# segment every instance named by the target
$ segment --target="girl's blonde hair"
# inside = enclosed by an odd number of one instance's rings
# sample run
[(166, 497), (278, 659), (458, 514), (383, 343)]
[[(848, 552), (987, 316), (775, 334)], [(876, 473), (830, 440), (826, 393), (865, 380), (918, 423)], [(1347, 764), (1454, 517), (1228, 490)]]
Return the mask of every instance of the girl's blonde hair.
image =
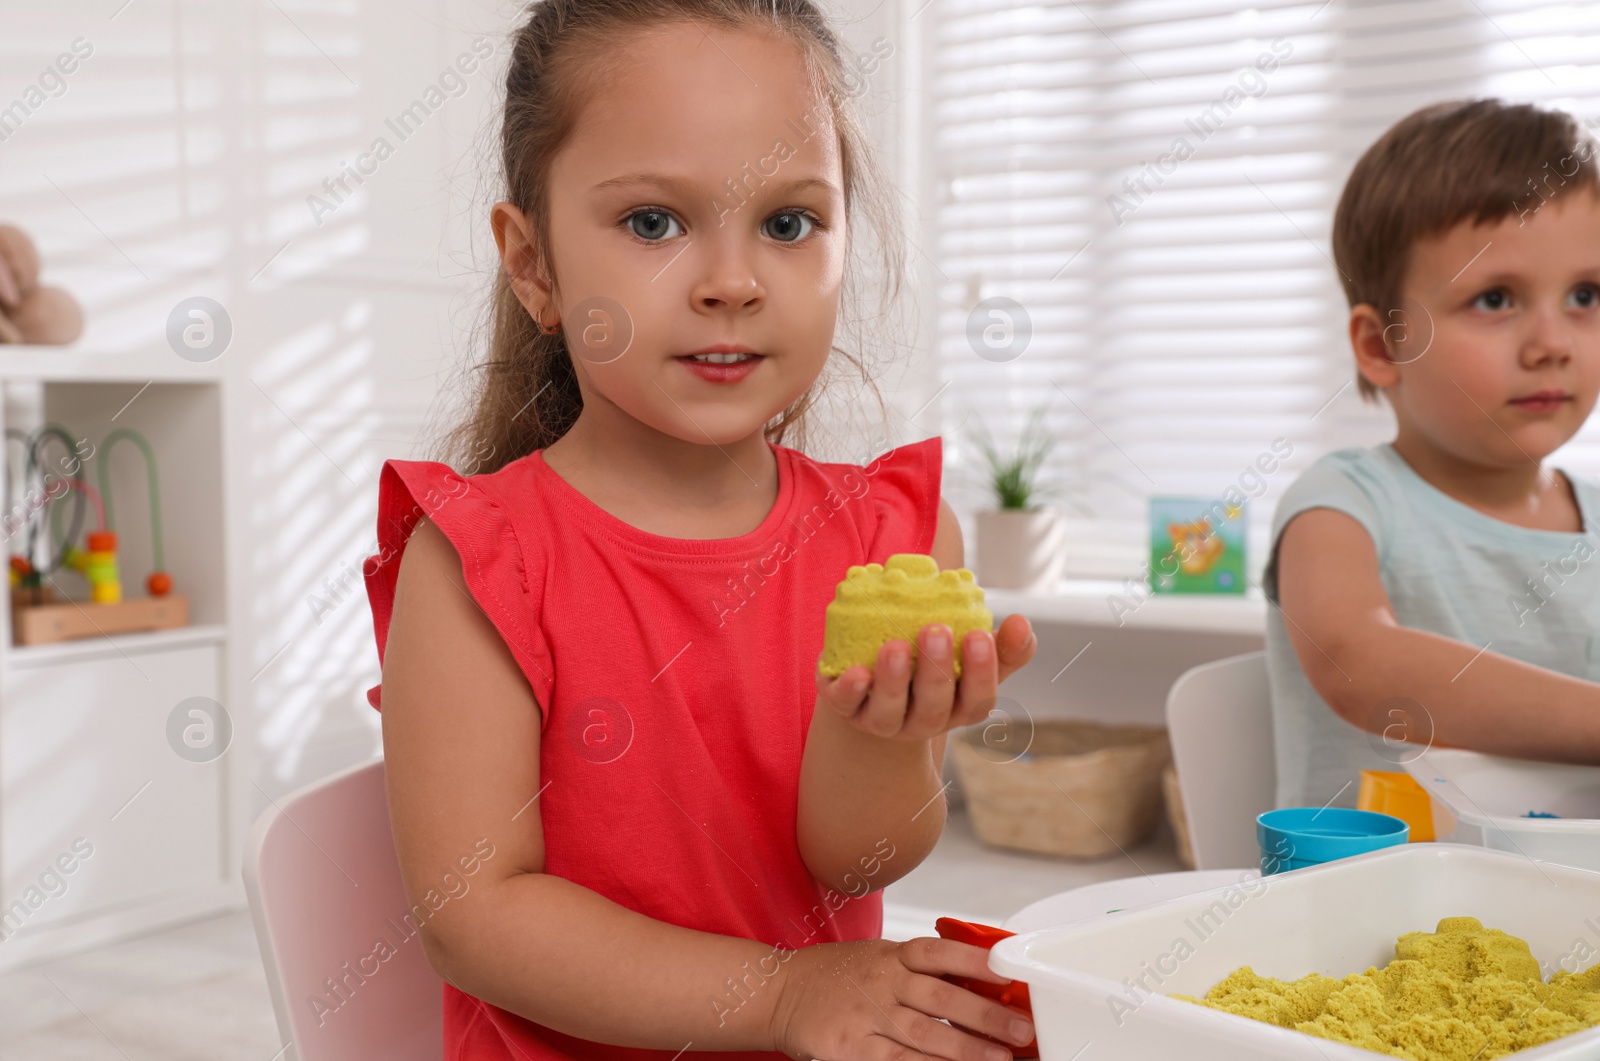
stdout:
[[(904, 253), (898, 212), (879, 170), (853, 98), (865, 86), (860, 71), (847, 68), (838, 40), (812, 0), (537, 0), (526, 23), (514, 33), (500, 143), (505, 199), (529, 216), (541, 262), (553, 263), (548, 236), (549, 173), (553, 159), (571, 134), (589, 88), (600, 81), (625, 50), (630, 36), (643, 29), (688, 22), (735, 29), (765, 29), (788, 36), (800, 47), (807, 72), (818, 94), (830, 103), (839, 142), (849, 248), (841, 301), (840, 326), (848, 332), (862, 333), (887, 320), (887, 306), (900, 295)], [(455, 462), (470, 461), (472, 472), (491, 472), (556, 441), (572, 426), (582, 408), (581, 394), (563, 334), (544, 335), (516, 297), (503, 266), (497, 269), (490, 308), (488, 359), (475, 366), (473, 414), (445, 437), (443, 458)], [(828, 384), (824, 376), (763, 428), (766, 439), (798, 448), (805, 446), (807, 416)], [(863, 248), (877, 251), (879, 304), (866, 313), (856, 311), (865, 296), (859, 274), (873, 255)], [(884, 403), (867, 360), (836, 345), (831, 350), (855, 369), (883, 413)], [(861, 239), (858, 220), (866, 223), (870, 239)]]

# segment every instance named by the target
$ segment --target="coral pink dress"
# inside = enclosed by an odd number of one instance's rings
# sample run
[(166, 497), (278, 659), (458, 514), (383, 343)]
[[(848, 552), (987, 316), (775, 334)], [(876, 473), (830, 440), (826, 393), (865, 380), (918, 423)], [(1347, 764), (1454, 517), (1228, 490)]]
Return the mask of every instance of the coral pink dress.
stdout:
[[(863, 854), (861, 886), (844, 895), (816, 882), (803, 863), (796, 841), (798, 782), (823, 637), (825, 608), (850, 565), (884, 561), (891, 553), (931, 551), (939, 507), (942, 453), (938, 437), (892, 449), (866, 466), (821, 462), (774, 443), (779, 480), (777, 503), (757, 529), (733, 539), (697, 540), (662, 537), (631, 526), (594, 504), (550, 468), (538, 450), (492, 473), (463, 478), (441, 463), (390, 460), (381, 469), (377, 553), (363, 564), (380, 661), (387, 635), (400, 556), (418, 517), (432, 518), (461, 555), (467, 587), (507, 643), (543, 711), (538, 802), (548, 871), (650, 917), (705, 932), (745, 937), (785, 949), (880, 936), (883, 902), (870, 873), (894, 858), (890, 843)], [(617, 1047), (571, 1038), (444, 984), (445, 1061), (527, 1061), (531, 1059), (672, 1059), (677, 1051)], [(742, 971), (708, 1007), (724, 1016), (736, 1013), (758, 981)], [(367, 696), (381, 710), (381, 686)]]

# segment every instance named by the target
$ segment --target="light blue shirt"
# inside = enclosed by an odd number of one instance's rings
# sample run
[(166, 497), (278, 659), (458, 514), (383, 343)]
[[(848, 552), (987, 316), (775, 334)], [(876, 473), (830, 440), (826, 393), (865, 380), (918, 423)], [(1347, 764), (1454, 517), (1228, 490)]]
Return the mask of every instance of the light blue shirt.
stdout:
[[(1569, 475), (1582, 517), (1583, 533), (1527, 529), (1490, 517), (1448, 496), (1421, 478), (1389, 444), (1337, 451), (1320, 458), (1286, 490), (1276, 509), (1272, 529), (1273, 554), (1263, 580), (1269, 600), (1276, 601), (1276, 542), (1291, 518), (1312, 508), (1329, 508), (1348, 514), (1364, 527), (1375, 545), (1381, 581), (1399, 623), (1576, 677), (1600, 682), (1600, 488)], [(1397, 771), (1412, 751), (1344, 721), (1322, 700), (1309, 683), (1290, 643), (1282, 611), (1270, 606), (1266, 642), (1273, 707), (1278, 806), (1355, 806), (1361, 769)], [(1395, 740), (1426, 742), (1429, 718), (1404, 704), (1384, 701), (1371, 709)], [(1520, 702), (1503, 706), (1537, 724), (1538, 703)], [(1471, 681), (1470, 665), (1456, 680)]]

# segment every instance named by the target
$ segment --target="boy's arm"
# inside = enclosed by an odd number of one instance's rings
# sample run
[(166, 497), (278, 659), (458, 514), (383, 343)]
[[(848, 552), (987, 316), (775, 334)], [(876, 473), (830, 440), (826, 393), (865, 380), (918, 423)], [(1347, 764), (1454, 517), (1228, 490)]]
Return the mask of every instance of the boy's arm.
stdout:
[(1380, 579), (1378, 559), (1371, 537), (1357, 520), (1337, 510), (1318, 508), (1296, 515), (1281, 533), (1277, 549), (1279, 601), (1289, 639), (1312, 687), (1337, 714), (1358, 728), (1382, 733), (1393, 720), (1378, 707), (1386, 700), (1403, 697), (1419, 703), (1431, 721), (1431, 732), (1406, 733), (1405, 739), (1522, 758), (1600, 764), (1600, 686), (1449, 638), (1399, 625)]
[[(808, 732), (800, 779), (797, 837), (803, 859), (815, 878), (838, 891), (854, 895), (882, 888), (910, 872), (928, 855), (943, 830), (946, 808), (941, 779), (947, 729), (983, 720), (995, 703), (995, 686), (1031, 658), (1036, 645), (1026, 620), (1017, 615), (1008, 619), (995, 634), (970, 632), (963, 644), (963, 674), (958, 690), (949, 661), (930, 667), (919, 663), (910, 693), (916, 701), (953, 702), (953, 714), (947, 725), (925, 725), (926, 735), (919, 739), (870, 733), (832, 708), (824, 696), (819, 696)], [(964, 567), (964, 543), (954, 511), (942, 500), (931, 554), (941, 570)], [(990, 660), (980, 663), (971, 658), (971, 645), (979, 640), (990, 645)], [(881, 652), (873, 685), (883, 682), (884, 656)], [(907, 711), (906, 731), (916, 726), (915, 709)]]

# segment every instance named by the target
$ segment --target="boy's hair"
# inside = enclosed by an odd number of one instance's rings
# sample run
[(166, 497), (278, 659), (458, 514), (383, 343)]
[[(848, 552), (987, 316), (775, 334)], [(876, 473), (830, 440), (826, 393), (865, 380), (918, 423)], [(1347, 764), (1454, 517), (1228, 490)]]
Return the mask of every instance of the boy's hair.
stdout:
[[(1334, 218), (1332, 240), (1335, 260), (1350, 306), (1369, 303), (1386, 318), (1401, 307), (1401, 291), (1415, 243), (1466, 221), (1495, 224), (1514, 212), (1523, 223), (1547, 202), (1582, 188), (1600, 194), (1594, 144), (1570, 114), (1492, 99), (1439, 103), (1414, 112), (1386, 131), (1360, 158), (1345, 185)], [(1357, 381), (1363, 398), (1376, 401), (1378, 389), (1358, 373)]]
[[(625, 59), (637, 32), (682, 23), (775, 32), (796, 44), (817, 97), (828, 107), (838, 137), (847, 220), (847, 257), (838, 327), (857, 336), (854, 345), (865, 349), (872, 328), (889, 329), (886, 309), (901, 292), (904, 253), (899, 214), (872, 153), (870, 141), (852, 100), (866, 89), (861, 65), (841, 59), (841, 45), (813, 0), (535, 0), (526, 23), (513, 34), (499, 142), (505, 199), (529, 216), (539, 256), (555, 283), (548, 233), (548, 178), (552, 161), (571, 135), (589, 92)], [(581, 394), (563, 334), (544, 335), (516, 296), (502, 265), (498, 267), (490, 309), (488, 359), (477, 367), (475, 410), (444, 439), (443, 459), (471, 463), (470, 472), (489, 472), (556, 441), (571, 428), (582, 408)], [(821, 379), (763, 428), (768, 441), (804, 446), (807, 414), (827, 385)], [(841, 358), (852, 366), (884, 415), (885, 407), (871, 365), (835, 344), (828, 366)], [(871, 272), (879, 288), (879, 304), (864, 312), (856, 306), (866, 288), (863, 272)], [(773, 136), (789, 135), (776, 121)], [(864, 269), (875, 250), (876, 269)], [(872, 240), (857, 235), (865, 227)]]

